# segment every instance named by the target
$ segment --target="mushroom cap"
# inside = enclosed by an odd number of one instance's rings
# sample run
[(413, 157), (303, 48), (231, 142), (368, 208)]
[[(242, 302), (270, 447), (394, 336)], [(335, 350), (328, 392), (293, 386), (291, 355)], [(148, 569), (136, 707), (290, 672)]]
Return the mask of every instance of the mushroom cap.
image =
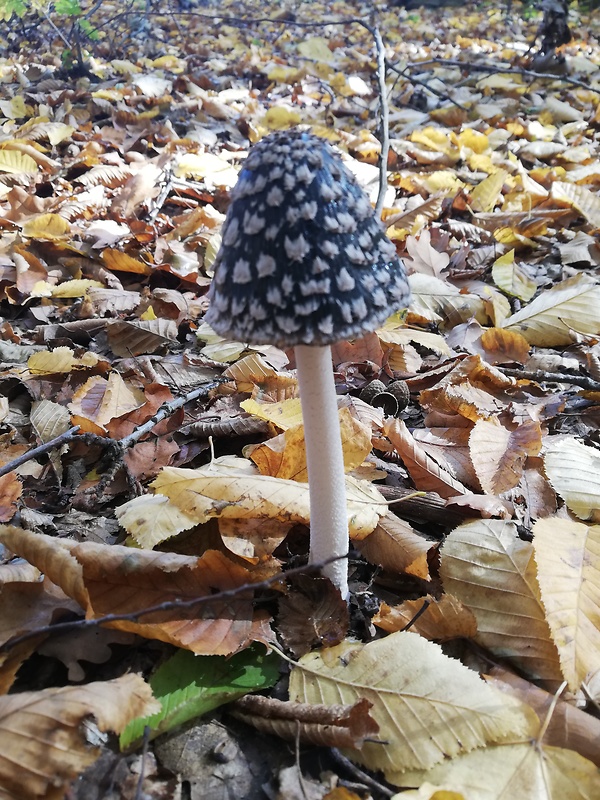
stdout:
[(268, 135), (251, 149), (231, 195), (231, 202), (223, 228), (221, 248), (215, 261), (214, 276), (209, 293), (211, 303), (205, 319), (218, 334), (252, 344), (272, 344), (284, 348), (299, 345), (322, 346), (361, 335), (380, 326), (391, 313), (409, 303), (410, 292), (402, 264), (365, 194), (333, 148), (324, 139), (293, 129)]

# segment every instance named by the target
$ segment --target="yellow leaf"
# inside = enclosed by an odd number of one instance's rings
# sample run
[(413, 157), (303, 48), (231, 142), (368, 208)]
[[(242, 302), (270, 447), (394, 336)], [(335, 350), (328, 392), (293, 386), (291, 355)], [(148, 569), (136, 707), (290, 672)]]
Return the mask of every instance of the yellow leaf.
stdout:
[(513, 248), (495, 261), (492, 268), (492, 276), (496, 285), (503, 291), (510, 295), (515, 296), (527, 303), (532, 298), (537, 290), (537, 284), (519, 264), (515, 263), (514, 258), (515, 252)]
[[(95, 426), (103, 430), (108, 422), (116, 417), (122, 416), (142, 406), (146, 400), (145, 396), (141, 390), (127, 385), (118, 372), (111, 372), (107, 380), (98, 375), (90, 378), (74, 392), (72, 400), (67, 406), (74, 417), (74, 421), (81, 426), (83, 430), (95, 432)], [(91, 428), (87, 423), (92, 422)]]
[(472, 207), (476, 212), (491, 212), (500, 198), (503, 185), (508, 176), (508, 172), (502, 170), (498, 170), (482, 181), (471, 191)]
[(572, 207), (585, 217), (594, 227), (600, 228), (600, 197), (589, 189), (584, 186), (560, 181), (553, 181), (551, 188), (551, 195), (552, 199), (557, 200), (567, 205)]
[(45, 375), (61, 373), (68, 373), (77, 368), (90, 368), (96, 366), (99, 360), (98, 356), (92, 353), (86, 353), (82, 356), (76, 357), (73, 351), (66, 347), (59, 347), (51, 351), (41, 351), (33, 355), (29, 358), (27, 363), (29, 371), (33, 375)]
[(302, 415), (300, 398), (291, 398), (280, 402), (270, 403), (260, 403), (252, 399), (245, 400), (240, 404), (242, 409), (256, 417), (271, 422), (283, 430), (285, 430), (302, 423)]
[[(510, 798), (526, 800), (592, 800), (600, 796), (600, 775), (597, 768), (592, 762), (572, 751), (555, 747), (545, 746), (534, 740), (517, 744), (509, 744), (477, 750), (446, 762), (426, 771), (398, 773), (387, 778), (393, 783), (404, 786), (421, 786), (423, 781), (446, 787), (470, 800), (506, 800)], [(453, 795), (443, 793), (438, 797), (435, 793), (430, 800), (454, 800)], [(411, 792), (396, 795), (391, 800), (403, 800)]]
[(298, 52), (305, 58), (320, 62), (329, 63), (333, 62), (333, 54), (328, 45), (328, 40), (322, 37), (311, 37), (301, 42), (298, 46)]
[(573, 692), (577, 691), (588, 674), (596, 670), (600, 662), (600, 525), (591, 526), (568, 519), (548, 517), (537, 521), (533, 527), (535, 559), (538, 567), (538, 579), (549, 626), (558, 649), (564, 676)]
[(107, 267), (112, 270), (145, 275), (151, 274), (152, 270), (151, 266), (121, 251), (114, 249), (107, 248), (102, 252), (101, 256)]
[[(285, 429), (285, 433), (271, 439), (253, 449), (250, 456), (253, 462), (257, 464), (261, 474), (308, 483), (303, 423)], [(345, 472), (349, 472), (361, 465), (371, 450), (371, 430), (352, 415), (346, 407), (338, 410)]]
[(15, 174), (36, 174), (38, 169), (37, 164), (32, 157), (15, 150), (0, 149), (0, 172)]
[[(249, 460), (224, 456), (197, 470), (168, 467), (163, 469), (151, 485), (156, 495), (137, 498), (118, 509), (119, 523), (144, 547), (151, 548), (178, 532), (213, 518), (244, 519), (276, 519), (280, 521), (309, 524), (309, 493), (307, 484), (260, 475)], [(351, 537), (363, 538), (375, 529), (380, 515), (385, 514), (386, 508), (377, 489), (364, 481), (357, 481), (348, 475), (346, 483), (349, 530)], [(180, 527), (177, 531), (170, 518), (167, 532), (161, 529), (156, 521), (157, 506), (162, 516), (172, 514)]]
[(483, 154), (486, 150), (490, 149), (490, 144), (487, 136), (471, 128), (467, 128), (458, 134), (458, 142), (461, 147), (467, 147), (475, 153), (478, 154)]
[(473, 612), (477, 620), (478, 630), (475, 641), (499, 657), (508, 659), (531, 678), (547, 681), (562, 681), (558, 652), (554, 644), (540, 597), (532, 544), (519, 539), (516, 524), (499, 520), (479, 520), (461, 525), (450, 533), (443, 546), (440, 572), (445, 590), (456, 597)]
[(26, 222), (23, 226), (22, 231), (24, 236), (33, 239), (54, 241), (66, 238), (70, 233), (71, 226), (69, 222), (58, 214), (49, 213), (34, 217)]
[(200, 154), (189, 153), (182, 155), (177, 161), (174, 172), (177, 177), (185, 177), (189, 176), (199, 179), (209, 179), (211, 185), (231, 188), (237, 183), (238, 173), (229, 162), (211, 153), (205, 152)]
[(59, 298), (72, 298), (85, 296), (90, 288), (103, 288), (105, 285), (98, 281), (90, 279), (75, 279), (65, 282), (57, 286), (52, 287), (51, 296)]
[(508, 696), (491, 690), (476, 674), (457, 661), (444, 655), (440, 647), (411, 632), (399, 632), (366, 644), (346, 641), (337, 646), (303, 656), (290, 674), (290, 700), (304, 703), (351, 704), (363, 697), (373, 703), (369, 713), (380, 724), (379, 737), (386, 744), (367, 743), (358, 751), (347, 752), (347, 756), (373, 770), (382, 770), (386, 776), (407, 768), (428, 768), (443, 760), (513, 735), (525, 736), (533, 729), (531, 717), (518, 702), (506, 703)]
[(297, 125), (301, 122), (301, 118), (298, 113), (282, 105), (278, 105), (269, 109), (263, 117), (261, 121), (265, 126), (271, 130), (279, 130), (288, 128)]

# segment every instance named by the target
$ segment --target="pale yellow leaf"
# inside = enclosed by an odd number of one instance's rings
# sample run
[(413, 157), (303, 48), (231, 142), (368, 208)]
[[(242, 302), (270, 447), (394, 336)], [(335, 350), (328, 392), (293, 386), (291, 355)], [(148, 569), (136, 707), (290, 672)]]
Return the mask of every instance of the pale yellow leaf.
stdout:
[[(173, 535), (173, 529), (184, 530), (188, 520), (198, 525), (212, 518), (247, 519), (267, 518), (287, 522), (309, 524), (309, 495), (308, 484), (261, 475), (248, 459), (223, 457), (215, 459), (209, 464), (197, 470), (165, 467), (151, 485), (156, 495), (140, 497), (121, 506), (117, 512), (121, 525), (144, 547), (152, 547)], [(369, 483), (347, 476), (346, 483), (348, 519), (350, 537), (360, 539), (372, 532), (386, 509), (379, 492)], [(169, 522), (165, 531), (161, 529), (156, 520), (157, 506)], [(157, 499), (157, 495), (168, 498), (169, 503)]]
[(290, 678), (290, 700), (307, 703), (350, 704), (365, 697), (373, 704), (370, 713), (380, 726), (379, 737), (385, 744), (366, 743), (361, 750), (346, 753), (350, 758), (374, 770), (382, 770), (386, 775), (408, 768), (428, 768), (448, 757), (515, 736), (525, 736), (531, 731), (532, 721), (522, 705), (506, 702), (507, 696), (493, 691), (473, 672), (454, 659), (445, 656), (440, 647), (413, 633), (398, 632), (367, 644), (346, 641), (337, 646), (305, 655), (292, 670)]
[(470, 294), (463, 294), (454, 286), (433, 276), (419, 273), (415, 273), (409, 276), (409, 282), (413, 296), (410, 308), (411, 312), (419, 314), (429, 321), (441, 323), (446, 328), (451, 328), (460, 323), (465, 322), (475, 316), (484, 324), (487, 322), (483, 301), (474, 295)]
[(291, 398), (280, 402), (270, 403), (260, 403), (252, 399), (244, 400), (240, 405), (243, 410), (261, 419), (271, 422), (279, 428), (285, 430), (302, 423), (302, 415), (300, 398)]
[(476, 186), (471, 192), (472, 208), (478, 212), (491, 212), (494, 208), (501, 197), (502, 189), (504, 183), (508, 176), (508, 172), (499, 168), (497, 171), (487, 177)]
[(0, 149), (0, 173), (17, 174), (36, 174), (38, 167), (34, 159), (28, 155), (15, 150)]
[(333, 60), (333, 54), (328, 45), (328, 40), (323, 37), (310, 37), (298, 43), (298, 52), (305, 58), (330, 64)]
[(31, 356), (28, 360), (27, 365), (32, 375), (38, 375), (62, 373), (68, 373), (77, 368), (91, 368), (98, 364), (99, 359), (98, 356), (92, 353), (85, 353), (81, 356), (76, 356), (70, 348), (64, 346), (56, 348), (52, 351), (41, 351)]
[(501, 326), (521, 333), (530, 344), (546, 347), (572, 344), (578, 334), (600, 335), (600, 285), (589, 276), (581, 273), (543, 292), (524, 308), (503, 321)]
[(508, 659), (531, 678), (548, 681), (562, 681), (562, 675), (558, 654), (552, 638), (540, 597), (532, 544), (519, 539), (515, 523), (499, 520), (481, 520), (463, 524), (451, 532), (443, 545), (440, 572), (445, 590), (455, 596), (471, 610), (477, 619), (478, 630), (475, 640), (499, 657)]
[(597, 449), (583, 444), (573, 437), (562, 437), (556, 440), (551, 440), (545, 445), (544, 468), (549, 481), (553, 488), (564, 500), (569, 509), (581, 519), (600, 522), (600, 453)]
[(514, 261), (515, 252), (513, 248), (495, 261), (492, 267), (492, 276), (496, 286), (509, 295), (517, 297), (527, 303), (534, 295), (537, 289), (537, 284), (518, 263)]
[(546, 609), (547, 620), (559, 652), (563, 673), (572, 691), (578, 690), (583, 680), (600, 665), (600, 525), (590, 525), (566, 519), (548, 517), (537, 521), (534, 526), (534, 549), (542, 600)]
[[(454, 792), (463, 793), (468, 800), (596, 800), (600, 795), (600, 773), (594, 764), (573, 751), (541, 745), (534, 741), (499, 746), (477, 750), (441, 764), (427, 771), (397, 773), (387, 777), (391, 782), (403, 786), (419, 786), (424, 781), (447, 787)], [(392, 800), (402, 800), (406, 795), (398, 794)], [(446, 798), (454, 800), (451, 794)]]
[(30, 417), (31, 423), (37, 435), (42, 443), (50, 441), (54, 438), (64, 433), (70, 426), (70, 415), (66, 407), (57, 403), (47, 400), (41, 400), (33, 402)]
[(84, 297), (91, 288), (103, 288), (104, 285), (98, 281), (90, 279), (74, 279), (65, 282), (57, 286), (53, 286), (51, 290), (51, 296), (58, 298), (71, 298)]
[(23, 236), (35, 239), (52, 241), (65, 239), (70, 233), (71, 227), (69, 222), (64, 218), (57, 214), (49, 213), (36, 216), (29, 220), (23, 225), (22, 230)]
[(600, 228), (600, 197), (594, 192), (584, 186), (572, 183), (557, 181), (553, 181), (551, 187), (551, 195), (552, 199), (557, 200), (572, 207), (588, 220), (595, 228)]

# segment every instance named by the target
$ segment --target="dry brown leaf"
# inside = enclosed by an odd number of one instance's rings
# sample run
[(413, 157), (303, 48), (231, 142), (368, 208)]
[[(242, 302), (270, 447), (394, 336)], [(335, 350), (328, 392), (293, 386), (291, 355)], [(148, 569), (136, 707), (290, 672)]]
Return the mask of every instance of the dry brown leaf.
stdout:
[(504, 493), (513, 488), (519, 483), (527, 456), (537, 456), (542, 447), (542, 435), (540, 423), (531, 420), (520, 425), (513, 430), (508, 430), (495, 418), (478, 420), (470, 434), (469, 443), (470, 456), (480, 483), (486, 493), (495, 495)]
[(545, 722), (550, 714), (543, 740), (544, 744), (573, 750), (593, 762), (600, 768), (600, 720), (592, 714), (584, 712), (569, 702), (559, 698), (555, 705), (555, 696), (536, 686), (532, 683), (501, 667), (494, 667), (484, 679), (497, 688), (513, 695), (534, 709), (541, 723)]
[(417, 533), (410, 524), (388, 511), (379, 521), (378, 525), (372, 533), (356, 544), (360, 552), (370, 563), (377, 564), (387, 570), (399, 573), (408, 573), (424, 580), (430, 580), (428, 561), (428, 555), (437, 547), (437, 543), (429, 541)]
[[(200, 558), (132, 549), (128, 547), (62, 540), (3, 525), (0, 529), (0, 541), (33, 564), (85, 609), (88, 618), (102, 617), (108, 614), (131, 614), (160, 603), (206, 596), (252, 583), (256, 579), (250, 571), (234, 563), (217, 551), (209, 550)], [(230, 655), (248, 646), (253, 641), (268, 641), (271, 637), (266, 615), (261, 611), (253, 612), (251, 589), (235, 599), (216, 601), (191, 610), (156, 612), (138, 621), (123, 620), (110, 626), (167, 642), (203, 655)], [(277, 566), (272, 562), (260, 572), (260, 579), (275, 571)]]
[(386, 603), (382, 603), (378, 613), (372, 620), (375, 625), (390, 633), (406, 629), (409, 625), (411, 630), (429, 640), (443, 642), (458, 638), (475, 638), (477, 631), (477, 623), (474, 614), (456, 598), (449, 594), (443, 594), (439, 601), (430, 595), (414, 600), (409, 600), (397, 606), (390, 606)]
[(140, 390), (132, 386), (127, 385), (119, 373), (112, 371), (107, 379), (97, 375), (88, 379), (79, 389), (74, 392), (72, 401), (67, 405), (73, 416), (73, 422), (81, 427), (82, 431), (102, 434), (107, 432), (107, 424), (114, 419), (137, 409), (145, 403), (145, 397)]
[(515, 362), (525, 364), (529, 356), (529, 352), (530, 346), (524, 336), (519, 333), (501, 328), (491, 328), (484, 331), (481, 337), (481, 344), (485, 351), (486, 359), (490, 364), (507, 363)]
[(160, 703), (154, 700), (150, 688), (139, 675), (130, 674), (111, 681), (47, 689), (37, 692), (23, 692), (0, 698), (0, 799), (5, 800), (34, 800), (38, 798), (62, 798), (70, 781), (97, 758), (100, 749), (89, 746), (82, 731), (82, 723), (90, 716), (95, 717), (99, 728), (120, 733), (132, 719), (160, 711)]
[(390, 440), (406, 466), (417, 489), (436, 492), (442, 497), (448, 498), (457, 495), (468, 493), (468, 489), (434, 461), (415, 440), (402, 420), (395, 419), (387, 421), (384, 427), (384, 433)]
[(13, 518), (17, 511), (17, 502), (22, 494), (23, 486), (15, 471), (11, 471), (0, 477), (0, 522), (8, 522)]
[(107, 329), (109, 344), (114, 354), (120, 357), (128, 357), (154, 353), (158, 350), (177, 340), (177, 326), (174, 320), (158, 319), (143, 321), (121, 321), (110, 324)]

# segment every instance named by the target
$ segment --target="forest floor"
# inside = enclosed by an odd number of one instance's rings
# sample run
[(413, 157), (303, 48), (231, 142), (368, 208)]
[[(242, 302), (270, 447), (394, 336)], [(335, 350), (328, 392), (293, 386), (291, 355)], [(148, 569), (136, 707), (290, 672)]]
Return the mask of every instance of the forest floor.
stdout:
[[(397, 798), (491, 800), (512, 796), (567, 800), (600, 796), (600, 398), (600, 25), (597, 12), (570, 11), (571, 41), (556, 52), (540, 53), (540, 12), (472, 4), (410, 11), (369, 2), (222, 2), (166, 11), (104, 2), (86, 15), (75, 0), (64, 1), (52, 13), (5, 22), (0, 70), (0, 762), (0, 798), (313, 799)], [(273, 131), (303, 125), (335, 146), (375, 205), (380, 196), (381, 148), (389, 146), (382, 218), (409, 275), (413, 302), (374, 333), (332, 348), (350, 500), (350, 611), (329, 583), (301, 570), (308, 548), (306, 466), (293, 353), (221, 339), (203, 320), (229, 196), (251, 145)], [(378, 81), (378, 58), (386, 58), (385, 102)], [(258, 691), (269, 701), (239, 700)]]

